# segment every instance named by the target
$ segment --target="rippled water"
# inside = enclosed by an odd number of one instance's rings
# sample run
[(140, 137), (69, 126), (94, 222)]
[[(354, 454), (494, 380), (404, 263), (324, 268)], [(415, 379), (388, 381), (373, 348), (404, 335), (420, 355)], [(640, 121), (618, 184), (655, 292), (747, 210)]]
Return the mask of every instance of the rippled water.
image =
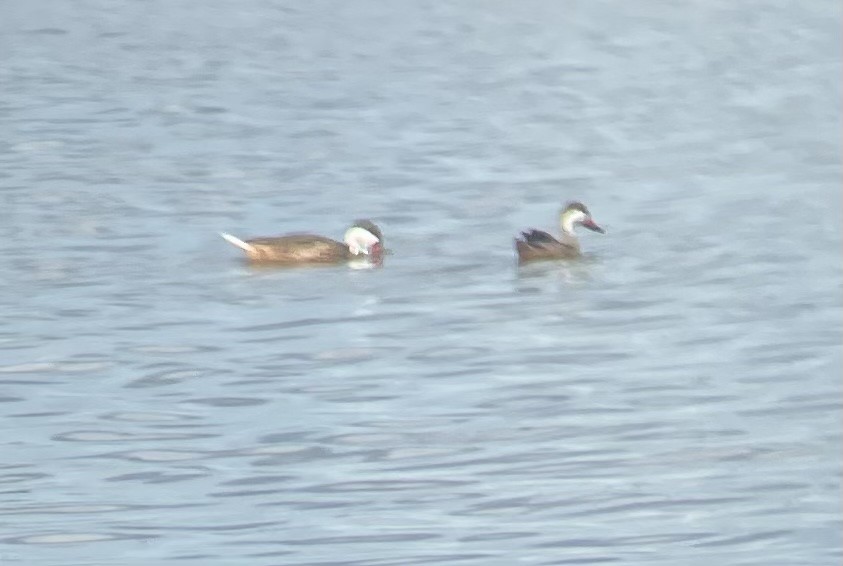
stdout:
[[(839, 564), (841, 437), (840, 5), (836, 2), (431, 2), (89, 2), (7, 3), (0, 10), (0, 309), (0, 564), (510, 565), (515, 564)], [(217, 234), (221, 229), (243, 236), (310, 230), (337, 237), (356, 216), (377, 220), (392, 251), (382, 269), (253, 270)], [(609, 233), (583, 235), (584, 260), (516, 267), (511, 236), (526, 227), (552, 229), (560, 202), (582, 198)]]

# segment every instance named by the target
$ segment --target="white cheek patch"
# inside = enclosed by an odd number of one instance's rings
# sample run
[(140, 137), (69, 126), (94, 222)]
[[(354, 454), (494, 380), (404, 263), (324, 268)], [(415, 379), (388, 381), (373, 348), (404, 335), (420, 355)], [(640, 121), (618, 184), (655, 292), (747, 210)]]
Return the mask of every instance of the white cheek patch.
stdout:
[(562, 222), (562, 227), (563, 231), (568, 232), (573, 232), (574, 224), (581, 222), (587, 218), (587, 215), (583, 212), (579, 210), (573, 210), (564, 215)]
[(344, 240), (352, 254), (357, 255), (361, 254), (368, 255), (370, 248), (380, 240), (366, 229), (355, 226), (345, 232)]

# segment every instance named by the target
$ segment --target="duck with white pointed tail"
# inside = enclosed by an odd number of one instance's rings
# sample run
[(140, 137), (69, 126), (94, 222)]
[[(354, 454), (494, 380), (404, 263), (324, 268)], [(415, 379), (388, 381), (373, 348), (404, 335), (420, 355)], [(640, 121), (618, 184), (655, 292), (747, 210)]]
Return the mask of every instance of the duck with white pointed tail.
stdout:
[(370, 220), (356, 220), (345, 233), (343, 243), (323, 236), (308, 234), (295, 234), (272, 237), (264, 237), (242, 240), (230, 234), (219, 233), (225, 240), (244, 251), (248, 261), (255, 263), (278, 264), (327, 264), (344, 262), (354, 259), (365, 258), (373, 262), (381, 262), (383, 251), (383, 237), (379, 228)]

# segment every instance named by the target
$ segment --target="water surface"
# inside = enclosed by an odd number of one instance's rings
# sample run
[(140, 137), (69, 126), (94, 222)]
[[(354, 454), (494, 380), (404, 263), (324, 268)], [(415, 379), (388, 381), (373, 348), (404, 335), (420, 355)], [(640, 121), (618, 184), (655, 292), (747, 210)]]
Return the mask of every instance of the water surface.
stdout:
[[(451, 2), (171, 3), (6, 3), (0, 15), (0, 310), (0, 564), (502, 565), (523, 564), (838, 564), (840, 560), (841, 381), (840, 6), (835, 2)], [(217, 231), (246, 236), (310, 230), (338, 238), (357, 216), (378, 221), (393, 252), (381, 269), (250, 270)], [(583, 199), (608, 234), (583, 234), (584, 260), (516, 268), (511, 237), (528, 226), (552, 230), (562, 201)]]

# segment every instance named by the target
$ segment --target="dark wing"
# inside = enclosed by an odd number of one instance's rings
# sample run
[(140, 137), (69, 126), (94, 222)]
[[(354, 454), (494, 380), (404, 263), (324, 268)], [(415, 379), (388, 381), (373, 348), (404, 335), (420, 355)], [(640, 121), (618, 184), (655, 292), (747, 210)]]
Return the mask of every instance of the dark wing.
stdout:
[(298, 263), (321, 263), (341, 261), (349, 258), (349, 252), (346, 245), (329, 238), (316, 235), (303, 234), (251, 239), (246, 242), (255, 248), (255, 254), (249, 254), (251, 260), (260, 261)]
[(546, 232), (539, 230), (533, 229), (531, 230), (522, 232), (523, 240), (530, 245), (540, 246), (544, 244), (549, 244), (560, 243), (553, 236)]

